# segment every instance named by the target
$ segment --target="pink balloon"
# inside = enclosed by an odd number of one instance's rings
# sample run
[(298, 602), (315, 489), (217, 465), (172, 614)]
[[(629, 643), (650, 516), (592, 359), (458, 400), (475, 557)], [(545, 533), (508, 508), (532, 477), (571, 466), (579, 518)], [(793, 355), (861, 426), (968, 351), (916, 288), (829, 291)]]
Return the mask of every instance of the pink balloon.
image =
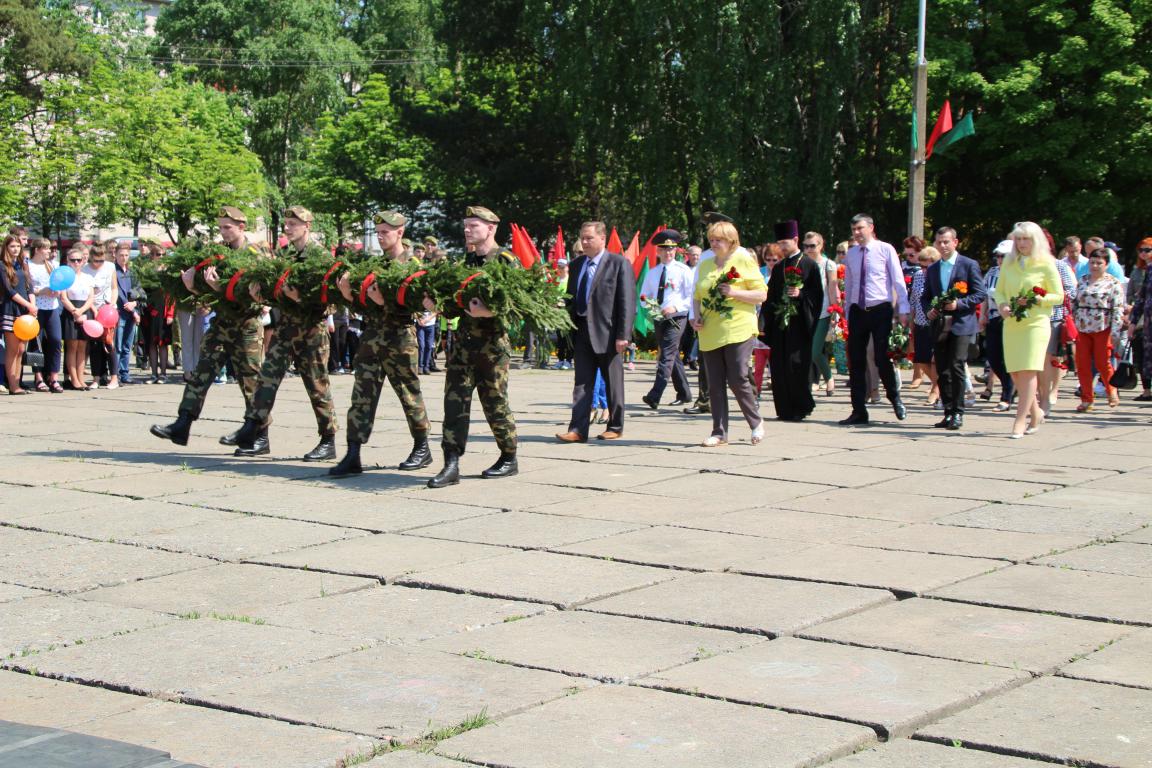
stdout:
[(107, 303), (99, 309), (97, 313), (96, 320), (103, 328), (108, 329), (114, 328), (118, 324), (119, 316), (115, 307)]
[(104, 326), (98, 321), (94, 319), (89, 319), (84, 321), (82, 327), (86, 335), (94, 339), (103, 335), (105, 331)]

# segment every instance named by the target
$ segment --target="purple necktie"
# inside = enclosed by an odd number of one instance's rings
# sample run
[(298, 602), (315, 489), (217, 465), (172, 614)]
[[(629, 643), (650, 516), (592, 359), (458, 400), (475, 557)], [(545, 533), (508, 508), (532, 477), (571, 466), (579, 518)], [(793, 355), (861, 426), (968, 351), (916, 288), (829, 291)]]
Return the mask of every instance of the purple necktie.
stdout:
[(857, 304), (862, 308), (866, 308), (865, 301), (865, 287), (867, 276), (867, 249), (864, 245), (860, 247), (861, 259), (860, 279)]

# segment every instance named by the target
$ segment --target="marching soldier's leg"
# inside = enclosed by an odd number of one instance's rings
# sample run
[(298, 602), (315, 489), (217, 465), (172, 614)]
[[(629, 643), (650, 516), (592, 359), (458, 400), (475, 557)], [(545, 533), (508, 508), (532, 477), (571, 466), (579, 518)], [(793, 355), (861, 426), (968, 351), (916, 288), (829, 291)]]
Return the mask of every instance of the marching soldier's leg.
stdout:
[[(258, 385), (261, 365), (263, 329), (258, 318), (236, 319), (227, 332), (226, 346), (229, 350), (229, 356), (235, 376), (245, 402), (246, 411), (252, 408), (254, 396)], [(219, 441), (223, 445), (236, 445), (238, 430), (230, 434), (222, 436)]]
[(397, 468), (403, 471), (409, 471), (425, 467), (433, 462), (427, 439), (430, 428), (417, 371), (418, 347), (413, 329), (409, 326), (403, 329), (393, 337), (383, 354), (384, 375), (388, 378), (404, 412), (413, 441), (413, 448), (409, 455)]
[(223, 323), (214, 323), (209, 329), (204, 338), (200, 358), (185, 387), (179, 407), (177, 420), (169, 425), (153, 425), (150, 430), (151, 434), (179, 445), (187, 445), (192, 421), (199, 418), (207, 394), (226, 357), (226, 335), (223, 331)]
[(442, 433), (442, 446), (445, 458), (445, 465), (441, 472), (428, 482), (428, 487), (436, 488), (457, 484), (459, 480), (459, 458), (465, 450), (468, 434), (472, 393), (475, 383), (472, 361), (473, 353), (465, 349), (462, 344), (457, 343), (447, 364), (444, 395), (444, 419)]
[(517, 444), (516, 424), (509, 405), (507, 391), (508, 385), (510, 352), (506, 339), (498, 339), (489, 343), (479, 357), (476, 373), (476, 384), (481, 405), (500, 451), (500, 457), (492, 467), (482, 472), (482, 476), (490, 479), (515, 475), (518, 471), (516, 456)]
[(380, 357), (383, 340), (376, 326), (372, 324), (366, 327), (357, 353), (353, 392), (347, 418), (347, 454), (337, 465), (329, 470), (329, 475), (338, 477), (361, 473), (360, 448), (370, 437), (384, 380)]
[(269, 453), (270, 449), (267, 432), (278, 389), (287, 371), (292, 358), (292, 345), (303, 330), (295, 323), (282, 319), (277, 328), (261, 366), (257, 384), (245, 417), (245, 423), (236, 434), (237, 447), (235, 456), (255, 456)]
[(306, 461), (320, 461), (334, 459), (336, 455), (334, 439), (338, 426), (327, 370), (329, 351), (329, 337), (323, 322), (308, 327), (298, 340), (293, 349), (296, 365), (311, 402), (321, 439), (319, 444), (302, 458)]

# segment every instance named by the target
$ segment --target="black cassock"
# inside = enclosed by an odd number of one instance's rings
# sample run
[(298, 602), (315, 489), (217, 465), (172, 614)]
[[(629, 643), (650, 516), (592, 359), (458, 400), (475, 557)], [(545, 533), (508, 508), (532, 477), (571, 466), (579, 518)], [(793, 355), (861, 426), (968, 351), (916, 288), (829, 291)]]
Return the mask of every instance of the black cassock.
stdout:
[[(772, 393), (776, 414), (781, 420), (797, 421), (807, 417), (814, 409), (815, 403), (811, 393), (811, 374), (813, 335), (822, 307), (824, 291), (819, 265), (799, 252), (783, 259), (774, 266), (770, 277), (767, 298), (761, 313), (762, 340), (771, 347), (769, 362), (772, 380)], [(803, 281), (799, 296), (793, 300), (785, 294), (785, 268), (797, 266), (803, 271)], [(777, 309), (786, 302), (793, 302), (798, 310), (785, 328), (781, 328)]]

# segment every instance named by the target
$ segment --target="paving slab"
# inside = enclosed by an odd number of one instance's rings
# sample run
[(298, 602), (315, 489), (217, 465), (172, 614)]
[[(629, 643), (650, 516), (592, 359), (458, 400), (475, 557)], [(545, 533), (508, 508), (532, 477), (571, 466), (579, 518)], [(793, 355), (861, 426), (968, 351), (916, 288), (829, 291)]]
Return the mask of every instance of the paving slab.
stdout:
[(869, 534), (880, 535), (900, 528), (903, 524), (893, 521), (804, 512), (768, 507), (760, 507), (721, 514), (680, 523), (682, 527), (780, 539), (819, 543), (829, 543)]
[(41, 675), (105, 686), (153, 697), (195, 696), (207, 685), (228, 683), (352, 651), (362, 641), (303, 630), (267, 626), (243, 621), (202, 618), (187, 620), (25, 657), (8, 660), (7, 666), (24, 671), (34, 670)]
[(67, 459), (44, 458), (37, 465), (36, 471), (29, 471), (28, 464), (18, 463), (0, 463), (0, 482), (26, 486), (55, 486), (80, 490), (73, 485), (81, 482), (123, 478), (122, 483), (128, 485), (128, 477), (149, 474), (149, 469), (141, 467), (118, 466)]
[(368, 535), (364, 531), (283, 519), (232, 515), (232, 519), (207, 522), (166, 532), (151, 532), (136, 537), (138, 543), (145, 546), (200, 555), (226, 561), (237, 561), (282, 553), (320, 544)]
[(658, 526), (555, 548), (555, 551), (598, 557), (624, 562), (703, 570), (721, 570), (751, 567), (766, 557), (773, 558), (802, 551), (812, 545), (805, 542), (749, 536), (677, 527)]
[(397, 643), (411, 643), (451, 634), (469, 632), (480, 627), (526, 618), (552, 609), (545, 604), (482, 597), (428, 589), (398, 586), (379, 586), (347, 593), (289, 603), (263, 609), (262, 616), (267, 623), (356, 638), (364, 638)]
[(1053, 613), (1066, 616), (1134, 624), (1152, 625), (1152, 602), (1148, 598), (1148, 580), (1138, 577), (1054, 568), (1035, 565), (1018, 565), (936, 590), (931, 596), (971, 603)]
[(17, 556), (74, 546), (82, 542), (73, 537), (47, 532), (10, 527), (0, 527), (0, 558), (7, 556)]
[(643, 524), (609, 521), (517, 511), (509, 511), (486, 516), (438, 524), (409, 530), (410, 535), (440, 539), (524, 548), (543, 548), (561, 546), (587, 540), (600, 538), (641, 528)]
[(1119, 640), (1064, 667), (1059, 671), (1062, 676), (1086, 680), (1152, 689), (1152, 630), (1141, 630)]
[(1016, 531), (1031, 533), (1079, 535), (1097, 538), (1107, 538), (1131, 531), (1152, 521), (1152, 512), (1136, 508), (1120, 509), (1097, 505), (1063, 508), (1017, 504), (993, 504), (954, 513), (939, 518), (935, 521), (944, 525)]
[[(637, 451), (624, 456), (612, 454), (604, 458), (596, 457), (595, 464), (609, 464), (633, 467), (636, 474), (641, 474), (646, 470), (653, 467), (703, 471), (718, 471), (757, 464), (766, 463), (766, 458), (760, 454), (735, 455), (728, 453), (721, 455), (711, 455), (694, 452), (661, 449)], [(823, 454), (826, 449), (818, 449), (818, 453)]]
[(0, 614), (0, 657), (23, 654), (90, 641), (94, 639), (168, 623), (175, 619), (169, 615), (135, 608), (93, 603), (59, 595), (47, 595), (18, 601), (4, 607)]
[(848, 465), (828, 465), (834, 460), (821, 457), (819, 460), (801, 459), (769, 462), (761, 464), (728, 468), (724, 469), (724, 474), (775, 479), (846, 488), (852, 488), (866, 486), (911, 475), (910, 471)]
[(163, 768), (176, 765), (167, 752), (145, 748), (129, 743), (98, 738), (81, 734), (12, 723), (0, 722), (0, 731), (7, 732), (9, 742), (0, 747), (0, 765), (4, 768), (113, 768)]
[[(690, 500), (696, 508), (706, 507), (701, 501), (707, 502), (714, 498), (737, 497), (762, 505), (814, 494), (827, 490), (828, 486), (815, 484), (714, 473), (701, 473), (653, 483), (634, 484), (630, 489), (633, 493), (666, 496)], [(726, 511), (718, 508), (715, 512)]]
[(708, 500), (708, 509), (702, 509), (699, 504), (689, 503), (679, 497), (622, 492), (608, 494), (596, 494), (576, 502), (547, 503), (531, 507), (532, 511), (556, 515), (618, 521), (637, 524), (676, 524), (712, 516), (718, 513), (761, 505), (759, 500), (734, 497), (725, 497)]
[(421, 488), (403, 493), (403, 497), (428, 502), (434, 501), (477, 505), (508, 510), (525, 510), (549, 503), (578, 503), (591, 496), (605, 492), (583, 488), (530, 482), (530, 475), (526, 475), (523, 481), (516, 479), (504, 479), (497, 483), (487, 483), (481, 494), (471, 481), (474, 478), (462, 475), (463, 481), (460, 485), (439, 489)]
[(1114, 470), (1054, 465), (1026, 464), (1017, 462), (1013, 456), (1011, 460), (995, 461), (978, 461), (952, 466), (942, 467), (949, 475), (979, 479), (1015, 480), (1069, 486), (1112, 477), (1118, 473)]
[(530, 618), (428, 641), (422, 647), (602, 680), (622, 682), (685, 663), (763, 641), (761, 637), (705, 628), (579, 611), (553, 611)]
[(920, 494), (949, 500), (948, 502), (936, 501), (939, 506), (954, 510), (950, 500), (963, 499), (1000, 502), (1005, 503), (1037, 498), (1049, 491), (1064, 489), (1059, 485), (1051, 483), (1027, 482), (983, 478), (979, 479), (950, 475), (945, 472), (933, 472), (931, 483), (919, 476), (912, 476), (886, 481), (870, 486), (871, 491)]
[(637, 485), (638, 477), (651, 482), (661, 482), (683, 477), (695, 477), (700, 470), (671, 467), (645, 467), (640, 473), (631, 467), (597, 462), (583, 467), (581, 472), (575, 473), (571, 467), (565, 465), (555, 466), (546, 466), (520, 474), (523, 480), (531, 483), (567, 487), (575, 487), (605, 491), (630, 490)]
[(570, 608), (582, 603), (676, 578), (677, 572), (673, 570), (606, 561), (598, 559), (534, 551), (529, 551), (431, 570), (399, 580), (414, 586), (428, 586), (475, 594), (548, 603), (564, 608)]
[(83, 723), (136, 709), (146, 705), (151, 701), (143, 697), (11, 671), (0, 670), (0, 719), (10, 720), (42, 726), (74, 730)]
[(108, 498), (102, 495), (45, 486), (29, 487), (0, 482), (0, 494), (4, 496), (5, 503), (0, 511), (0, 523), (18, 523), (24, 520), (34, 519), (63, 510), (108, 507)]
[(1087, 490), (1098, 490), (1117, 491), (1147, 494), (1152, 493), (1152, 480), (1146, 472), (1128, 472), (1120, 474), (1112, 473), (1100, 478), (1084, 483), (1082, 487)]
[(1152, 544), (1152, 525), (1119, 537), (1121, 541), (1125, 541), (1146, 544)]
[(1139, 470), (1152, 465), (1152, 457), (1120, 453), (1102, 448), (1098, 444), (1092, 451), (1086, 450), (1083, 446), (1019, 453), (1013, 456), (1013, 461), (1020, 464), (1073, 467), (1078, 468), (1127, 472)]
[(253, 558), (253, 562), (341, 574), (372, 577), (390, 583), (403, 576), (445, 566), (507, 556), (510, 552), (509, 548), (460, 542), (436, 540), (397, 534), (373, 534), (297, 550), (284, 554)]
[(1144, 544), (1125, 542), (1114, 542), (1089, 546), (1037, 559), (1036, 563), (1055, 567), (1152, 578), (1152, 548)]
[(1076, 509), (1100, 506), (1110, 508), (1135, 509), (1147, 512), (1147, 494), (1138, 492), (1090, 489), (1083, 487), (1068, 487), (1015, 500), (1028, 504), (1049, 507), (1059, 507)]
[(941, 555), (829, 544), (809, 548), (795, 554), (766, 559), (741, 570), (750, 574), (802, 579), (859, 586), (878, 587), (914, 594), (919, 594), (1007, 566), (1003, 561), (987, 559)]
[(1083, 546), (1092, 542), (1094, 537), (1082, 534), (1044, 534), (942, 525), (938, 522), (931, 524), (914, 524), (892, 531), (844, 539), (842, 543), (876, 548), (1006, 560), (1014, 562), (1024, 561), (1039, 556)]
[(192, 612), (259, 616), (265, 608), (295, 601), (353, 591), (377, 585), (376, 580), (300, 570), (241, 564), (219, 564), (194, 571), (85, 593), (82, 599), (137, 607), (177, 614)]
[(0, 583), (0, 603), (22, 600), (26, 598), (49, 595), (51, 593), (41, 590), (27, 588), (8, 584)]
[(32, 520), (19, 521), (21, 525), (40, 530), (104, 541), (135, 544), (141, 541), (140, 537), (148, 535), (161, 535), (200, 524), (235, 519), (235, 513), (176, 505), (154, 500), (104, 499), (110, 502), (99, 507), (75, 509), (43, 515)]
[(437, 756), (433, 754), (410, 750), (399, 750), (375, 758), (363, 764), (362, 768), (463, 768), (463, 764), (458, 761)]
[[(220, 474), (203, 473), (198, 470), (184, 471), (132, 472), (126, 478), (123, 474), (133, 468), (118, 469), (115, 476), (61, 483), (60, 487), (110, 495), (141, 499), (157, 498), (184, 493), (205, 491), (232, 486), (241, 482), (238, 478)], [(98, 465), (108, 469), (108, 465)]]
[(1048, 761), (1118, 768), (1147, 768), (1152, 765), (1152, 696), (1146, 691), (1118, 686), (1049, 677), (1041, 679), (984, 702), (968, 710), (923, 728), (918, 735), (947, 743), (957, 740), (967, 745), (1007, 751)]
[(515, 768), (764, 768), (798, 768), (817, 765), (873, 742), (875, 733), (858, 726), (707, 699), (632, 687), (604, 686), (549, 703), (501, 722), (498, 726), (473, 730), (438, 744), (437, 752), (482, 764)]
[(414, 739), (434, 729), (454, 726), (484, 711), (492, 718), (497, 719), (590, 686), (587, 680), (416, 648), (397, 646), (382, 646), (206, 690), (205, 701), (291, 721), (367, 735), (402, 740)]
[(165, 575), (202, 569), (211, 565), (211, 560), (184, 554), (170, 553), (117, 544), (73, 539), (77, 543), (43, 552), (19, 553), (0, 557), (0, 572), (9, 583), (63, 593), (76, 593), (117, 584), (127, 584)]
[(983, 506), (983, 501), (964, 499), (954, 499), (943, 505), (938, 498), (914, 492), (880, 491), (873, 488), (859, 489), (836, 489), (804, 497), (778, 501), (777, 506), (788, 509), (834, 515), (889, 520), (904, 523), (929, 522), (959, 510)]
[(1000, 668), (785, 637), (648, 676), (639, 683), (722, 698), (733, 701), (762, 705), (802, 714), (839, 718), (876, 728), (890, 737), (906, 736), (921, 726), (1031, 678), (1027, 673)]
[(802, 630), (801, 637), (957, 660), (1027, 670), (1036, 674), (1049, 673), (1079, 655), (1089, 653), (1132, 632), (1132, 627), (943, 601), (915, 598), (883, 606)]
[(1050, 764), (988, 752), (907, 739), (898, 739), (832, 762), (827, 768), (1042, 768)]
[(170, 752), (173, 758), (205, 766), (226, 766), (230, 768), (331, 768), (339, 759), (369, 752), (377, 740), (333, 730), (297, 725), (202, 707), (166, 702), (153, 702), (132, 711), (86, 723), (79, 729), (88, 734), (126, 741)]
[(686, 574), (675, 580), (585, 604), (583, 610), (713, 627), (775, 636), (789, 634), (806, 627), (894, 601), (893, 595), (885, 590), (718, 573)]

